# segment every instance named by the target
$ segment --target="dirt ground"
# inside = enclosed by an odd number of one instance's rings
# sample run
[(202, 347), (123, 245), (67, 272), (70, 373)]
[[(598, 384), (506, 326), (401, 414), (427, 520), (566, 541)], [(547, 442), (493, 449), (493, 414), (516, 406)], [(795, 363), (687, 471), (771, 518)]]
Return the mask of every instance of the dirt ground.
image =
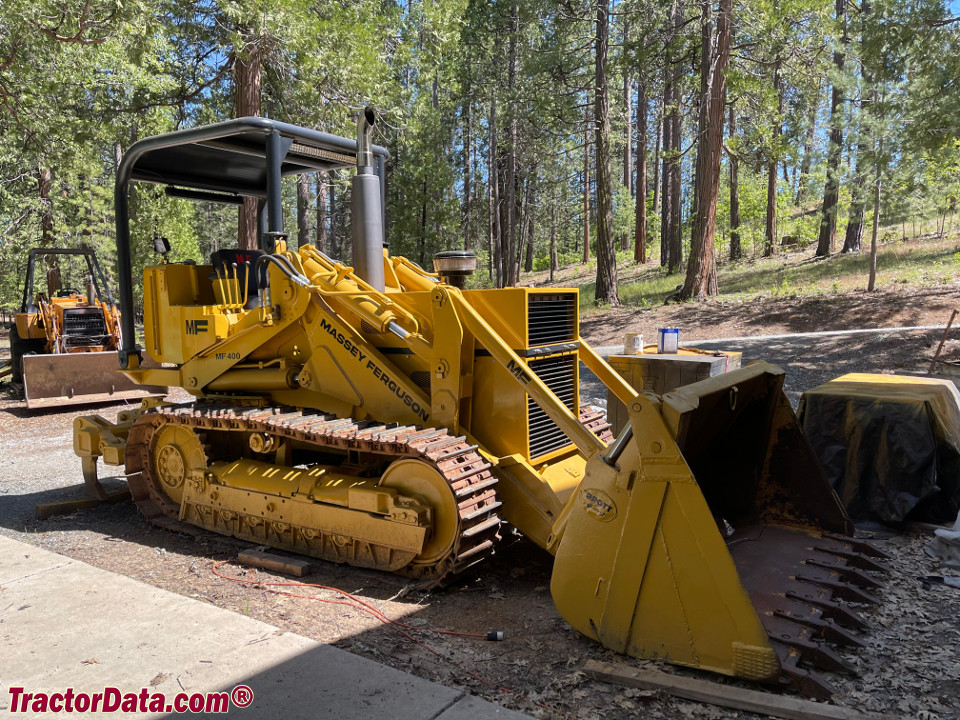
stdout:
[[(424, 593), (403, 578), (326, 563), (304, 581), (353, 593), (389, 617), (404, 622), (417, 643), (356, 607), (322, 602), (340, 597), (333, 590), (318, 588), (269, 588), (263, 583), (290, 579), (228, 562), (219, 571), (228, 576), (261, 581), (256, 585), (229, 582), (214, 575), (214, 563), (231, 560), (243, 544), (211, 536), (189, 537), (150, 527), (128, 502), (41, 521), (32, 516), (35, 504), (84, 497), (79, 460), (71, 453), (72, 420), (78, 413), (96, 412), (112, 418), (119, 407), (66, 408), (58, 412), (28, 413), (10, 394), (0, 394), (0, 532), (132, 578), (241, 613), (451, 687), (460, 687), (504, 706), (544, 718), (745, 718), (758, 716), (665, 697), (654, 692), (629, 690), (587, 679), (581, 671), (588, 658), (640, 667), (648, 663), (612, 654), (566, 625), (553, 608), (549, 588), (552, 558), (525, 539), (506, 532), (494, 559), (472, 569), (452, 587), (442, 592)], [(893, 557), (880, 605), (861, 610), (875, 627), (864, 636), (866, 647), (843, 655), (859, 668), (859, 677), (830, 676), (837, 689), (835, 704), (924, 720), (960, 719), (960, 590), (921, 579), (947, 573), (921, 551), (931, 536), (923, 531), (900, 533), (878, 528), (864, 534)], [(944, 324), (956, 302), (956, 290), (943, 288), (913, 293), (891, 292), (879, 296), (760, 300), (747, 304), (706, 303), (594, 316), (583, 323), (584, 334), (597, 346), (619, 343), (625, 331), (654, 332), (657, 327), (680, 326), (683, 340), (840, 329)], [(748, 359), (764, 358), (785, 365), (792, 400), (803, 390), (849, 370), (923, 371), (939, 339), (941, 331), (897, 331), (848, 338), (758, 341), (725, 344), (730, 349), (742, 348)], [(429, 632), (436, 629), (473, 633), (503, 630), (503, 642)], [(101, 471), (109, 490), (123, 486), (122, 476), (111, 470)], [(703, 673), (664, 666), (665, 671), (737, 684)], [(309, 596), (316, 600), (278, 595), (271, 589)], [(960, 348), (951, 342), (946, 351), (957, 354)]]
[(874, 328), (944, 325), (949, 321), (952, 310), (960, 306), (960, 292), (951, 284), (927, 288), (893, 285), (872, 293), (861, 291), (839, 294), (783, 296), (777, 297), (764, 296), (742, 301), (712, 299), (697, 303), (683, 303), (650, 308), (615, 308), (581, 320), (581, 331), (592, 344), (603, 346), (622, 344), (624, 332), (643, 332), (646, 342), (655, 343), (657, 328), (675, 327), (680, 329), (682, 339), (701, 339)]

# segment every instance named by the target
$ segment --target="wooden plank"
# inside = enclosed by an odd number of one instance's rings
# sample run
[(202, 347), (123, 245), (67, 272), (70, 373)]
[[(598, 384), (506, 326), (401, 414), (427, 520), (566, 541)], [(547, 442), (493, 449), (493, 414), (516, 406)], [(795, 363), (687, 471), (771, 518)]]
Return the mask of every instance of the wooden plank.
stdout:
[(91, 509), (105, 503), (114, 503), (123, 501), (130, 498), (129, 488), (107, 494), (106, 500), (102, 502), (94, 498), (88, 498), (52, 503), (38, 504), (35, 508), (35, 515), (37, 519), (45, 519), (53, 516), (70, 514), (79, 510)]
[(307, 575), (314, 571), (315, 563), (309, 559), (296, 557), (285, 556), (256, 549), (250, 549), (239, 552), (238, 560), (244, 564), (263, 569), (299, 577)]
[(746, 689), (652, 670), (635, 668), (624, 665), (615, 665), (589, 660), (584, 667), (585, 674), (594, 679), (626, 687), (663, 691), (667, 694), (695, 701), (793, 720), (895, 720), (894, 716), (868, 712), (810, 701), (795, 697)]

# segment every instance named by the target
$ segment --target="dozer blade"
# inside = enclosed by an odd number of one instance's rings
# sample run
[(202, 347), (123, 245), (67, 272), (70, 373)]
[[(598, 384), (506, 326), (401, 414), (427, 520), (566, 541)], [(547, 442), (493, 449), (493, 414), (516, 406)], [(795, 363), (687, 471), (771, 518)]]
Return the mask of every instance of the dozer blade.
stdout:
[(783, 391), (783, 370), (763, 362), (680, 389), (662, 397), (639, 395), (629, 409), (631, 425), (605, 452), (589, 458), (586, 475), (556, 524), (552, 540), (556, 555), (551, 591), (560, 614), (576, 628), (617, 652), (715, 671), (729, 675), (792, 686), (809, 696), (828, 697), (833, 689), (816, 671), (853, 672), (830, 644), (857, 645), (860, 641), (848, 628), (868, 625), (846, 602), (870, 602), (878, 582), (869, 572), (883, 567), (866, 556), (877, 552), (846, 536), (853, 528), (802, 433)]
[(119, 372), (118, 352), (98, 352), (31, 355), (23, 355), (23, 371), (24, 393), (27, 407), (32, 409), (91, 403), (114, 402), (125, 399), (138, 399), (151, 394), (166, 394), (166, 387), (137, 385), (125, 375)]

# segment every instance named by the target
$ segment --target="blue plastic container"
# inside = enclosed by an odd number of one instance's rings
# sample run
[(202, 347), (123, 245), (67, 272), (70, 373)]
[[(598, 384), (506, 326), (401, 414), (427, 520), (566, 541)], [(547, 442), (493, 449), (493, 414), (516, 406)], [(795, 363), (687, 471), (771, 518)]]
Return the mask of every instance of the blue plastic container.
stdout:
[(679, 328), (660, 328), (658, 331), (658, 354), (677, 354), (679, 349)]

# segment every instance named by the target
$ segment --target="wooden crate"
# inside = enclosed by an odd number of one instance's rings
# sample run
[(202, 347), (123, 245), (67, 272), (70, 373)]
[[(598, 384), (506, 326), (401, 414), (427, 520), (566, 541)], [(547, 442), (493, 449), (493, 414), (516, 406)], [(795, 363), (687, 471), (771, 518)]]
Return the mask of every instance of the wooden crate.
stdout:
[[(661, 395), (681, 386), (691, 384), (739, 368), (741, 364), (742, 354), (738, 352), (723, 353), (719, 352), (705, 353), (693, 352), (682, 348), (679, 354), (610, 355), (606, 360), (634, 389), (656, 393)], [(608, 389), (607, 404), (608, 421), (612, 423), (614, 434), (618, 434), (627, 421), (626, 406)]]

